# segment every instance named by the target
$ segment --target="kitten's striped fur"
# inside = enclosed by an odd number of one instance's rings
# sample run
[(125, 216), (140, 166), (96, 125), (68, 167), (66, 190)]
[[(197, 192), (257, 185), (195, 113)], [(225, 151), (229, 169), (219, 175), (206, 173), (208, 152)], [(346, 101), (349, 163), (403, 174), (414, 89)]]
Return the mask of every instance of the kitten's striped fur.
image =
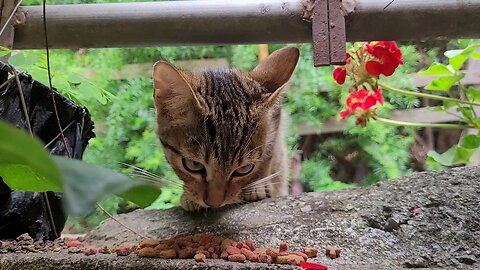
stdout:
[(291, 47), (276, 51), (251, 72), (243, 73), (233, 69), (192, 72), (182, 71), (164, 61), (157, 62), (154, 66), (154, 100), (157, 113), (158, 133), (161, 142), (164, 147), (167, 159), (179, 177), (184, 183), (184, 193), (182, 197), (182, 206), (187, 210), (195, 210), (208, 207), (219, 207), (229, 204), (251, 201), (288, 194), (287, 167), (287, 157), (282, 118), (282, 107), (283, 87), (292, 74), (297, 62), (299, 53), (297, 48)]

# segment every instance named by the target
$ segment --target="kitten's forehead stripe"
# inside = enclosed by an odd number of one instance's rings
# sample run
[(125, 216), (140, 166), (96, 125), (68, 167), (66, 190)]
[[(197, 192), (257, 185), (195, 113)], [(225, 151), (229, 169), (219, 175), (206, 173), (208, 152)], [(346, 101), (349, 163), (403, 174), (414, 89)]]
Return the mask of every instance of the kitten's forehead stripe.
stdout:
[(243, 83), (234, 71), (228, 70), (217, 71), (213, 70), (203, 72), (203, 85), (199, 85), (197, 91), (205, 101), (208, 113), (204, 120), (204, 127), (206, 139), (211, 145), (206, 150), (207, 159), (212, 158), (218, 159), (225, 162), (233, 162), (241, 153), (246, 145), (248, 139), (254, 130), (254, 122), (252, 110), (255, 103), (261, 104), (262, 95), (258, 85)]

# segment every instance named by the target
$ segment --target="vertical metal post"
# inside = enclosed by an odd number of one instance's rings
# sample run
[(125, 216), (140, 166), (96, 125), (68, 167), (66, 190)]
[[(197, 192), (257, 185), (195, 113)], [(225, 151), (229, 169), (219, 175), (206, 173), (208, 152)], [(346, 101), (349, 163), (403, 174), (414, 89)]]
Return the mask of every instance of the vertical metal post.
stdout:
[[(12, 22), (8, 22), (9, 17), (14, 11), (15, 7), (19, 0), (11, 1), (13, 0), (0, 0), (0, 29), (2, 29), (7, 22), (8, 24), (3, 32), (0, 36), (0, 45), (7, 48), (12, 49), (14, 40), (14, 27)], [(4, 55), (6, 56), (0, 57), (0, 61), (6, 62), (9, 56), (10, 55)]]

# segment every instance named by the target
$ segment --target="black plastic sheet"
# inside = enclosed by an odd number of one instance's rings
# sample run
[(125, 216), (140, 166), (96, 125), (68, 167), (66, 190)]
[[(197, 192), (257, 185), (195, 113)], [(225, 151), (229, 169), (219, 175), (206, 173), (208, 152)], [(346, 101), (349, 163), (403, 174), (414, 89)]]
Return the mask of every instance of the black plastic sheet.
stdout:
[[(26, 74), (18, 74), (33, 133), (46, 145), (49, 152), (54, 155), (67, 156), (69, 152), (72, 158), (81, 159), (89, 140), (95, 136), (93, 132), (93, 124), (87, 109), (76, 104), (54, 90), (53, 93), (61, 125), (64, 132), (67, 148), (63, 139), (60, 135), (60, 131), (55, 113), (50, 89)], [(12, 191), (3, 181), (0, 174), (0, 239), (13, 238), (23, 233), (28, 233), (36, 239), (54, 239), (59, 235), (65, 224), (67, 217), (63, 210), (62, 203), (62, 194), (50, 192), (44, 193)], [(9, 74), (12, 79), (0, 89), (0, 120), (5, 120), (20, 128), (27, 130), (27, 123), (21, 101), (20, 90), (15, 79), (11, 77), (12, 73), (9, 66), (0, 62), (0, 86), (8, 81)]]

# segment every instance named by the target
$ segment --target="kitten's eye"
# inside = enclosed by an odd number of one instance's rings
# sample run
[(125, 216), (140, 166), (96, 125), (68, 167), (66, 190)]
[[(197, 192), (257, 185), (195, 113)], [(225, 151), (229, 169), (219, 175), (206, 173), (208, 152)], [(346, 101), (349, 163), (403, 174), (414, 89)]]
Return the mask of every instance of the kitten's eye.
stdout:
[(254, 164), (250, 164), (243, 166), (239, 168), (236, 171), (235, 169), (235, 174), (240, 175), (244, 175), (248, 174), (253, 170), (254, 166)]
[(183, 158), (182, 161), (183, 165), (188, 171), (192, 172), (197, 173), (205, 169), (205, 168), (201, 163), (191, 160), (190, 160)]

